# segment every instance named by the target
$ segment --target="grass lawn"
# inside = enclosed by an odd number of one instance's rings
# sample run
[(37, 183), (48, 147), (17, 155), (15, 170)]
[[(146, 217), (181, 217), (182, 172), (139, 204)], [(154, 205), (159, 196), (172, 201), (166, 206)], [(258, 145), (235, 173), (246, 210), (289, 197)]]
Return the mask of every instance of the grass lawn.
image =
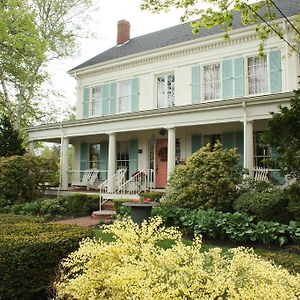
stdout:
[[(285, 249), (268, 249), (260, 247), (253, 246), (255, 253), (266, 259), (273, 260), (277, 265), (281, 265), (287, 269), (291, 272), (296, 273), (294, 272), (300, 273), (300, 255), (295, 253), (290, 252)], [(214, 241), (213, 243), (208, 241), (204, 241), (202, 245), (202, 251), (206, 251), (212, 248), (218, 247), (223, 249), (224, 253), (227, 253), (228, 249), (232, 247), (236, 247), (239, 245), (233, 246), (226, 244), (225, 246), (223, 241), (217, 242), (219, 241)], [(115, 240), (114, 236), (112, 234), (103, 232), (103, 231), (95, 229), (94, 232), (95, 237), (100, 239), (106, 242), (111, 242)], [(159, 246), (165, 249), (172, 247), (174, 245), (174, 241), (170, 240), (163, 240), (158, 243)], [(191, 240), (183, 240), (183, 242), (188, 245), (192, 243)]]

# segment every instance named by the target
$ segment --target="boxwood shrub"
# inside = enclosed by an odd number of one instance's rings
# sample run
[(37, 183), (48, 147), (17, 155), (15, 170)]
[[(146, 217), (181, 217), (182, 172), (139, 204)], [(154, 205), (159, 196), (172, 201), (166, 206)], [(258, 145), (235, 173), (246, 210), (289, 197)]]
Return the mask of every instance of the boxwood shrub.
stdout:
[(44, 223), (44, 219), (26, 216), (7, 215), (0, 215), (0, 299), (11, 299), (18, 300), (37, 299), (41, 300), (46, 299), (50, 291), (51, 283), (55, 278), (58, 264), (62, 258), (66, 257), (69, 253), (77, 249), (80, 241), (84, 238), (92, 235), (88, 229), (76, 226)]

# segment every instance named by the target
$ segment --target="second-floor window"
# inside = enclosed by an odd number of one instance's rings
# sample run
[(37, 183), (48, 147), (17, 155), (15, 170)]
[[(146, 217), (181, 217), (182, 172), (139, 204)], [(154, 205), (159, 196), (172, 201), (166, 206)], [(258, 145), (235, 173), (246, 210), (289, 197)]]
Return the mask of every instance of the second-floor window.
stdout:
[(248, 60), (248, 91), (249, 95), (254, 94), (259, 94), (268, 92), (268, 73), (267, 60), (267, 56), (265, 55), (264, 54), (263, 58), (255, 57), (249, 57)]
[(119, 112), (127, 112), (131, 111), (131, 107), (132, 91), (132, 80), (128, 79), (130, 80), (126, 80), (119, 82)]
[(96, 87), (93, 87), (91, 90), (91, 114), (92, 116), (96, 116), (101, 115), (102, 108), (101, 110), (102, 104), (102, 87), (100, 86)]
[(176, 105), (175, 104), (175, 75), (173, 74), (168, 74), (164, 75), (158, 76), (156, 81), (157, 83), (157, 107), (160, 108), (172, 106)]
[(204, 83), (203, 82), (204, 88), (204, 100), (208, 100), (219, 99), (221, 98), (221, 84), (220, 67), (220, 63), (218, 63), (209, 65), (203, 67)]

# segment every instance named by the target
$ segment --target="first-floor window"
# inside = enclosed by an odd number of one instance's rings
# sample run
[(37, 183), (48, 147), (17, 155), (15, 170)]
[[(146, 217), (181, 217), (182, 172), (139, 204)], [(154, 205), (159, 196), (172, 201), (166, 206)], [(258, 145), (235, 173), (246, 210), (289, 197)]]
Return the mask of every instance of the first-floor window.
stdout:
[(129, 174), (129, 142), (127, 141), (122, 141), (117, 143), (117, 169), (122, 169), (126, 168), (127, 170), (126, 178), (128, 178)]
[(221, 89), (220, 70), (220, 63), (218, 63), (209, 65), (203, 67), (204, 83), (203, 81), (204, 89), (204, 100), (209, 100), (220, 99), (221, 97), (221, 92), (220, 94)]
[(268, 91), (268, 82), (267, 61), (267, 56), (265, 55), (261, 58), (257, 57), (259, 56), (253, 57), (249, 57), (247, 63), (248, 61), (248, 91), (249, 95), (252, 94), (257, 94), (264, 93)]
[(100, 156), (100, 144), (89, 144), (89, 168), (99, 168)]
[(99, 87), (93, 87), (91, 90), (91, 115), (93, 116), (97, 116), (101, 114), (102, 96), (101, 90), (101, 86), (97, 86)]
[(131, 107), (132, 89), (132, 82), (129, 78), (129, 80), (126, 80), (119, 82), (119, 112), (129, 112), (131, 111)]
[(270, 146), (269, 146), (263, 142), (262, 137), (263, 132), (254, 132), (254, 166), (258, 167), (262, 167), (267, 168), (266, 161), (268, 159), (270, 159), (271, 155), (271, 151)]
[(176, 105), (175, 104), (175, 75), (173, 74), (165, 74), (167, 75), (158, 76), (157, 79), (157, 107), (160, 108), (172, 106)]

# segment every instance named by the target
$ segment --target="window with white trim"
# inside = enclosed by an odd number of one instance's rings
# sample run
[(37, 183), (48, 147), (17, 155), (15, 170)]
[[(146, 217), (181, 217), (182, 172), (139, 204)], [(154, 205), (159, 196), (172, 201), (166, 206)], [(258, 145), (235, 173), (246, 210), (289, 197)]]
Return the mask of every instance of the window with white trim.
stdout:
[(102, 87), (100, 86), (96, 86), (98, 87), (92, 87), (91, 90), (91, 115), (93, 116), (97, 116), (101, 115), (102, 107)]
[(211, 100), (220, 99), (221, 97), (221, 84), (220, 63), (217, 63), (213, 64), (207, 65), (203, 67), (203, 84), (204, 96), (204, 100)]
[(128, 80), (124, 80), (119, 82), (119, 112), (129, 112), (131, 111), (131, 107), (132, 89), (132, 80), (130, 79)]
[(268, 92), (268, 76), (267, 57), (265, 54), (261, 59), (257, 56), (253, 57), (249, 57), (247, 60), (248, 76), (248, 91), (249, 95), (254, 94), (259, 94)]
[(166, 75), (162, 75), (158, 76), (156, 81), (157, 83), (157, 107), (160, 108), (174, 106), (175, 104), (175, 75), (173, 74), (164, 74)]

